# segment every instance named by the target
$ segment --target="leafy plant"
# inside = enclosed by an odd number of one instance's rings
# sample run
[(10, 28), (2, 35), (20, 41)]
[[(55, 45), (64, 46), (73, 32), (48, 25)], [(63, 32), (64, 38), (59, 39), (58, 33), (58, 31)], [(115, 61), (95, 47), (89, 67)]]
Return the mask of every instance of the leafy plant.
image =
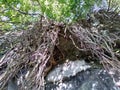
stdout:
[(93, 6), (96, 0), (39, 0), (39, 1), (41, 5), (41, 10), (45, 16), (49, 17), (47, 18), (52, 18), (57, 20), (60, 21), (70, 22), (76, 20), (80, 18), (85, 18), (86, 15), (89, 11), (91, 7), (92, 6)]

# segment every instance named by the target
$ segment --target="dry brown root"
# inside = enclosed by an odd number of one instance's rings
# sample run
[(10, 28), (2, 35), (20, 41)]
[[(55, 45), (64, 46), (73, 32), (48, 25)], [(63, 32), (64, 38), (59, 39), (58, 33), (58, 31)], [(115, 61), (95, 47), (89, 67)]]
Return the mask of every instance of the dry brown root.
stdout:
[(93, 26), (91, 30), (91, 28), (82, 28), (79, 24), (77, 25), (71, 26), (71, 28), (69, 28), (70, 32), (71, 32), (71, 36), (70, 37), (75, 47), (79, 50), (88, 53), (86, 52), (90, 52), (93, 58), (97, 57), (101, 64), (103, 64), (104, 68), (108, 71), (108, 73), (112, 71), (110, 70), (114, 70), (115, 74), (118, 74), (118, 78), (117, 76), (118, 79), (120, 75), (120, 63), (119, 59), (116, 55), (116, 53), (113, 48), (114, 48), (115, 44), (115, 41), (108, 35), (109, 36), (103, 35), (101, 35), (101, 34), (97, 28), (94, 28), (93, 30)]
[[(25, 78), (25, 80), (26, 84), (19, 87), (23, 90), (44, 90), (44, 70), (48, 61), (50, 58), (54, 49), (55, 44), (56, 46), (56, 42), (58, 35), (59, 30), (60, 32), (60, 27), (55, 25), (53, 27), (50, 22), (43, 21), (41, 22), (39, 22), (32, 28), (34, 29), (29, 30), (24, 32), (21, 38), (21, 42), (19, 43), (15, 46), (7, 53), (6, 53), (0, 61), (0, 67), (1, 67), (6, 64), (6, 67), (0, 76), (0, 86), (2, 90), (9, 80), (10, 79), (16, 76), (21, 69), (26, 68), (30, 66), (32, 66), (32, 69), (27, 71), (28, 74), (27, 75)], [(42, 27), (41, 24), (41, 23), (42, 23)]]

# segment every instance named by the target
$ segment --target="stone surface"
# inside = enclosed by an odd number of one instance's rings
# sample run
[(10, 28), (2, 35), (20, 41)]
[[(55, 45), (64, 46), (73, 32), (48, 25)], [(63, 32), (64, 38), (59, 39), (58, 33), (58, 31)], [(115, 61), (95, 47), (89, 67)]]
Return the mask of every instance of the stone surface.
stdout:
[[(72, 61), (62, 64), (58, 66), (50, 72), (46, 78), (45, 90), (120, 90), (120, 88), (114, 85), (113, 81), (109, 74), (103, 69), (98, 67), (99, 68), (94, 68), (88, 64), (83, 60), (75, 60), (77, 61)], [(16, 81), (13, 79), (8, 82), (7, 90), (17, 90), (17, 89), (19, 90), (18, 86), (16, 85)], [(58, 76), (61, 75), (61, 77)]]
[(72, 76), (61, 81), (56, 82), (52, 83), (54, 82), (47, 82), (46, 85), (46, 89), (44, 90), (120, 90), (120, 88), (114, 85), (113, 81), (112, 80), (112, 79), (105, 70), (99, 69), (89, 69), (85, 71), (83, 71), (79, 73), (75, 76)]
[(19, 90), (17, 84), (17, 82), (13, 79), (11, 79), (10, 81), (9, 79), (8, 86), (7, 90)]
[(83, 60), (77, 60), (75, 61), (71, 61), (64, 64), (58, 66), (50, 72), (46, 78), (46, 85), (45, 90), (120, 90), (120, 88), (116, 86), (115, 85), (112, 78), (110, 76), (105, 70), (99, 67), (94, 68), (88, 64)]
[(56, 82), (54, 81), (59, 81), (65, 78), (67, 78), (71, 76), (75, 76), (77, 72), (78, 73), (79, 72), (87, 69), (90, 68), (90, 65), (87, 65), (87, 62), (86, 64), (84, 60), (77, 60), (75, 61), (69, 61), (63, 64), (58, 66), (59, 67), (55, 67), (55, 69), (49, 73), (47, 77), (46, 78), (47, 81)]

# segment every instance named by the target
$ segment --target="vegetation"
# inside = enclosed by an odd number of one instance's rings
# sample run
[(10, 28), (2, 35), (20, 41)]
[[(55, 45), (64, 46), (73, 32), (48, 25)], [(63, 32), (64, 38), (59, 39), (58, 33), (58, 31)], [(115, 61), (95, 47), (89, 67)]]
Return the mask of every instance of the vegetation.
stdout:
[[(47, 74), (51, 67), (59, 63), (64, 61), (59, 60), (66, 60), (68, 57), (70, 60), (78, 58), (84, 58), (87, 60), (99, 61), (108, 72), (112, 69), (116, 73), (120, 74), (120, 61), (119, 63), (120, 57), (120, 28), (119, 24), (120, 22), (119, 7), (120, 3), (113, 3), (113, 1), (119, 2), (119, 0), (108, 0), (108, 9), (101, 8), (96, 12), (92, 12), (92, 7), (96, 4), (100, 7), (101, 0), (87, 0), (0, 0), (0, 14), (1, 12), (0, 21), (0, 25), (1, 31), (19, 30), (23, 30), (22, 34), (19, 38), (18, 42), (14, 42), (10, 50), (6, 52), (0, 60), (0, 86), (2, 90), (11, 78), (16, 78), (16, 76), (20, 76), (24, 76), (24, 80), (20, 81), (20, 85), (18, 85), (21, 90), (26, 90), (25, 87), (29, 90), (44, 90), (44, 78)], [(25, 69), (26, 74), (22, 73)], [(18, 81), (20, 77), (17, 78)]]
[[(51, 0), (1, 0), (0, 3), (1, 9), (0, 7), (1, 19), (1, 25), (0, 25), (2, 29), (7, 30), (19, 28), (21, 27), (21, 29), (27, 29), (27, 25), (29, 25), (33, 22), (38, 20), (40, 15), (41, 14), (47, 17), (48, 18), (60, 21), (69, 22), (71, 22), (80, 18), (85, 18), (86, 15), (95, 2), (95, 0), (88, 0), (90, 1), (84, 0), (55, 0), (57, 1)], [(101, 0), (97, 1), (98, 2)]]

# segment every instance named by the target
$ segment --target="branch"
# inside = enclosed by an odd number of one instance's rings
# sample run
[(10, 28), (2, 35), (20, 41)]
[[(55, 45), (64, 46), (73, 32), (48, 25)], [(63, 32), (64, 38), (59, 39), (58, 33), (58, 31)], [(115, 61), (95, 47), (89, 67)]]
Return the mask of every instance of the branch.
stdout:
[(17, 8), (15, 8), (11, 6), (11, 8), (20, 13), (26, 15), (34, 16), (35, 15), (41, 15), (39, 14), (33, 13), (31, 14), (27, 12), (25, 12)]

